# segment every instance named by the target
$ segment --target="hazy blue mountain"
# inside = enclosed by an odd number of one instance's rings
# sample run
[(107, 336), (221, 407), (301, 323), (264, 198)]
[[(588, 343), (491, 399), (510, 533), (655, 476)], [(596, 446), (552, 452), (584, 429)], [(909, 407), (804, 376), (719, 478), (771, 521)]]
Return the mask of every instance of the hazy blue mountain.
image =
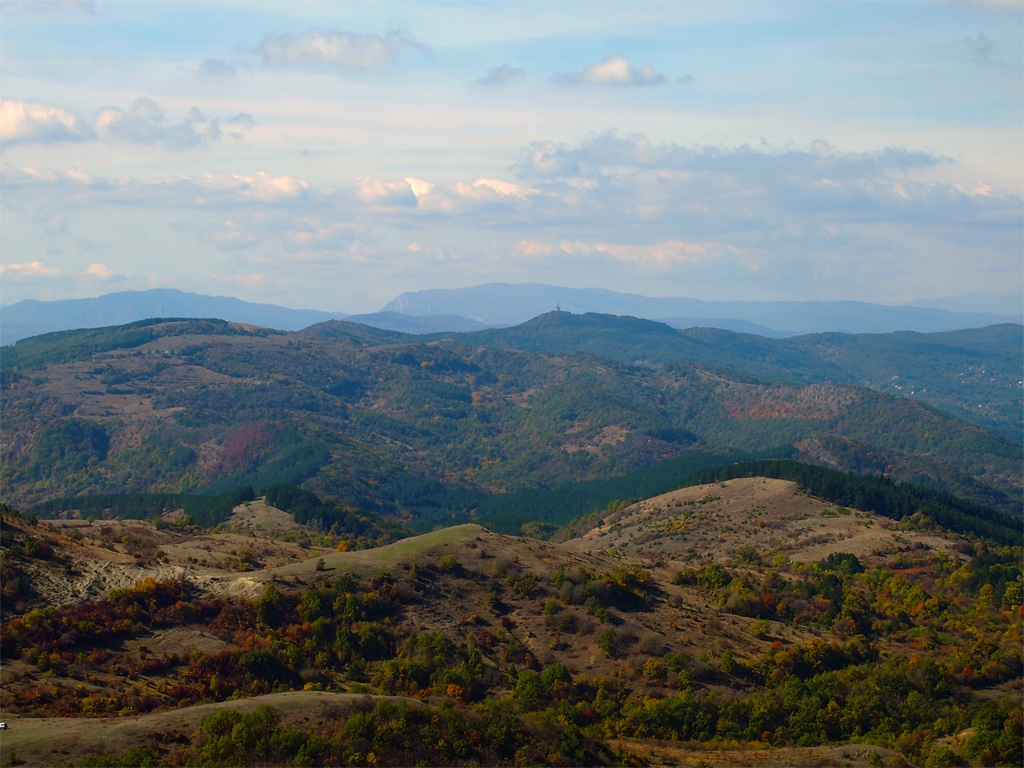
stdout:
[(292, 309), (270, 304), (253, 303), (230, 297), (201, 295), (172, 289), (154, 289), (143, 291), (124, 291), (87, 299), (47, 301), (26, 300), (0, 308), (0, 344), (9, 345), (23, 338), (56, 331), (119, 325), (150, 318), (173, 317), (216, 318), (283, 330), (297, 330), (328, 320), (346, 318), (346, 314), (314, 310)]
[(1024, 294), (1019, 292), (1012, 296), (1004, 296), (988, 294), (967, 294), (929, 299), (918, 299), (907, 303), (906, 306), (915, 307), (935, 308), (955, 312), (993, 312), (1005, 315), (1024, 315)]
[(377, 328), (415, 334), (446, 332), (465, 332), (486, 329), (488, 325), (471, 318), (451, 315), (408, 316), (395, 312), (383, 312), (350, 316), (344, 313), (304, 309), (293, 309), (270, 304), (254, 303), (230, 297), (200, 295), (172, 289), (154, 289), (145, 291), (125, 291), (88, 299), (46, 301), (26, 300), (0, 308), (0, 345), (10, 345), (24, 338), (59, 331), (120, 325), (145, 319), (167, 317), (213, 318), (283, 330), (298, 330), (329, 320), (343, 319)]
[(458, 289), (435, 289), (403, 293), (381, 310), (417, 316), (444, 314), (468, 316), (489, 325), (516, 325), (556, 307), (575, 313), (596, 313), (633, 316), (650, 319), (685, 318), (688, 324), (709, 326), (746, 321), (772, 330), (776, 336), (819, 332), (884, 333), (902, 330), (925, 332), (949, 331), (1008, 322), (1024, 323), (1024, 318), (997, 314), (956, 312), (930, 307), (890, 306), (863, 302), (787, 301), (711, 301), (680, 297), (649, 297), (600, 289), (579, 289), (537, 284), (515, 284), (495, 283)]
[(390, 311), (384, 311), (376, 313), (346, 316), (347, 321), (382, 329), (414, 334), (424, 334), (450, 332), (467, 332), (481, 330), (490, 327), (472, 318), (453, 315), (439, 315), (412, 316)]

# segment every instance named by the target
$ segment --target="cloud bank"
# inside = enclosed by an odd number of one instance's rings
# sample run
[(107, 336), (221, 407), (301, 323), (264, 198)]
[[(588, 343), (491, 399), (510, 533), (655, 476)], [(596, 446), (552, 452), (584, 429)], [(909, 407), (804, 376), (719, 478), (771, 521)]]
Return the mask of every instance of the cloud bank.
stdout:
[(226, 118), (207, 118), (194, 106), (179, 123), (169, 121), (165, 110), (154, 100), (141, 96), (125, 109), (114, 106), (102, 107), (87, 121), (67, 110), (37, 102), (3, 100), (0, 104), (0, 141), (9, 144), (32, 143), (47, 144), (95, 140), (110, 143), (161, 144), (173, 149), (185, 149), (227, 138), (239, 139), (254, 126), (252, 115), (242, 113)]
[[(871, 152), (845, 152), (823, 141), (805, 147), (683, 146), (609, 132), (569, 145), (548, 141), (525, 146), (511, 176), (440, 182), (410, 176), (395, 179), (363, 178), (325, 187), (295, 176), (268, 173), (214, 174), (161, 179), (97, 178), (76, 169), (61, 170), (6, 166), (2, 169), (4, 189), (62, 211), (71, 223), (104, 205), (130, 218), (134, 211), (179, 212), (176, 230), (231, 261), (219, 274), (258, 274), (267, 279), (331, 280), (358, 266), (381, 277), (443, 266), (450, 274), (483, 275), (531, 274), (531, 270), (635, 270), (629, 274), (658, 274), (677, 280), (730, 281), (761, 286), (775, 280), (808, 286), (841, 280), (850, 288), (876, 289), (878, 281), (928, 273), (938, 261), (982, 257), (989, 270), (1019, 271), (1019, 244), (1024, 230), (1022, 198), (982, 184), (969, 187), (914, 179), (914, 172), (952, 162), (939, 155), (894, 146)], [(41, 260), (7, 267), (19, 276), (46, 276)], [(36, 225), (42, 235), (48, 227), (66, 235), (66, 221), (43, 216)], [(98, 267), (89, 277), (106, 280)]]

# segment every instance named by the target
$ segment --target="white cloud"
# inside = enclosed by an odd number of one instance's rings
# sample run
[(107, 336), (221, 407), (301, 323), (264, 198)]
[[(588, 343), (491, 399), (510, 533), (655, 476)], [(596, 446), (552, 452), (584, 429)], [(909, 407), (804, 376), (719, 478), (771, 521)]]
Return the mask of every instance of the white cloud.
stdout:
[(354, 186), (354, 192), (357, 199), (367, 205), (383, 207), (411, 207), (416, 206), (418, 198), (417, 190), (424, 195), (430, 192), (431, 184), (410, 178), (396, 182), (387, 182), (365, 178), (355, 179)]
[[(168, 210), (183, 210), (177, 230), (195, 237), (203, 254), (228, 260), (232, 267), (211, 265), (208, 271), (230, 276), (236, 271), (265, 274), (269, 280), (288, 275), (289, 264), (301, 263), (332, 273), (344, 264), (367, 264), (377, 276), (407, 274), (441, 262), (464, 265), (463, 277), (528, 278), (532, 260), (568, 275), (585, 263), (607, 275), (661, 274), (678, 281), (685, 275), (722, 284), (759, 266), (766, 280), (797, 274), (807, 287), (839, 278), (868, 291), (883, 262), (920, 277), (928, 274), (922, 264), (977, 252), (1011, 276), (1016, 275), (1024, 206), (1019, 195), (1002, 191), (981, 179), (962, 184), (919, 180), (920, 172), (951, 161), (933, 154), (894, 147), (871, 152), (848, 152), (822, 141), (804, 146), (684, 146), (606, 132), (572, 145), (542, 142), (524, 148), (518, 179), (482, 176), (452, 183), (408, 176), (391, 180), (361, 178), (342, 186), (320, 186), (295, 176), (256, 172), (145, 180), (93, 177), (79, 171), (3, 167), (3, 183), (48, 215), (106, 206), (128, 220), (136, 214), (141, 222)], [(85, 261), (123, 257), (103, 254)]]
[(524, 79), (526, 75), (525, 70), (506, 64), (491, 69), (484, 77), (477, 81), (479, 85), (502, 88)]
[(371, 70), (392, 62), (405, 49), (410, 48), (422, 52), (427, 50), (421, 43), (398, 32), (390, 32), (383, 36), (330, 30), (324, 31), (310, 30), (300, 35), (280, 34), (267, 34), (256, 50), (265, 65), (279, 67), (289, 66), (328, 67), (349, 70)]
[[(280, 202), (300, 198), (305, 195), (309, 187), (307, 181), (288, 176), (272, 176), (261, 170), (255, 174), (246, 176), (234, 174), (212, 174), (189, 181), (203, 191), (228, 195), (244, 201), (268, 202)], [(203, 197), (200, 202), (204, 204), (209, 201)]]
[(410, 177), (405, 177), (403, 180), (409, 185), (414, 195), (418, 198), (430, 193), (433, 185), (425, 181)]
[(481, 178), (473, 182), (473, 188), (484, 187), (505, 196), (510, 196), (522, 199), (526, 199), (531, 194), (536, 193), (537, 190), (501, 180)]
[(90, 265), (86, 271), (86, 275), (102, 280), (108, 280), (114, 276), (114, 272), (110, 268), (103, 264), (95, 263)]
[(35, 101), (27, 102), (4, 100), (0, 103), (0, 141), (10, 144), (24, 142), (76, 141), (88, 138), (91, 134), (89, 127), (85, 125), (73, 113)]
[(48, 266), (39, 261), (33, 261), (25, 263), (0, 264), (0, 274), (11, 274), (8, 276), (25, 277), (43, 277), (50, 278), (60, 276), (59, 270)]
[(104, 107), (97, 112), (93, 120), (93, 132), (101, 140), (143, 144), (162, 143), (177, 149), (193, 147), (208, 141), (219, 141), (225, 133), (237, 139), (255, 123), (249, 114), (239, 114), (225, 120), (208, 119), (194, 106), (181, 122), (174, 124), (166, 123), (166, 111), (154, 100), (143, 97), (134, 101), (126, 111), (116, 107)]
[(112, 106), (100, 108), (89, 122), (68, 111), (36, 102), (3, 101), (0, 107), (0, 140), (9, 144), (33, 142), (46, 144), (70, 141), (97, 140), (113, 143), (162, 144), (172, 148), (181, 149), (218, 141), (224, 137), (239, 138), (255, 124), (250, 114), (239, 114), (226, 118), (207, 119), (195, 106), (179, 123), (167, 122), (166, 111), (155, 101), (145, 96), (133, 101), (127, 110)]
[(625, 55), (612, 55), (599, 62), (587, 66), (579, 73), (559, 78), (565, 82), (570, 82), (603, 85), (632, 86), (642, 86), (659, 85), (665, 83), (667, 79), (664, 75), (655, 72), (651, 66), (647, 65), (637, 68), (633, 67)]

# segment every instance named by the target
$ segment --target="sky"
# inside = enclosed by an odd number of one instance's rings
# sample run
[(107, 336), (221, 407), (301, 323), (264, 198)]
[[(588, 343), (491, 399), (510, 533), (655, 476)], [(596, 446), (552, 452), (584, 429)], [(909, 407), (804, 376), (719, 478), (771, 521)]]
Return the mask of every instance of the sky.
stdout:
[(889, 304), (968, 294), (1021, 297), (1024, 287), (1024, 2), (727, 3), (497, 2), (37, 2), (0, 3), (0, 301), (90, 297), (121, 290), (161, 287), (346, 313), (373, 312), (404, 291), (504, 282), (534, 282), (706, 299), (870, 301)]

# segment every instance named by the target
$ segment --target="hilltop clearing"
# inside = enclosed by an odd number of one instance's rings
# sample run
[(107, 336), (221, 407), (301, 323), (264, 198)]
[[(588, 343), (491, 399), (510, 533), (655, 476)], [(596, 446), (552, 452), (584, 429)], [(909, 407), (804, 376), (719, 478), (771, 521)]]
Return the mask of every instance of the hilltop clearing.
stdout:
[(580, 552), (607, 551), (634, 558), (663, 559), (679, 562), (707, 559), (753, 565), (795, 561), (814, 562), (837, 552), (854, 554), (864, 563), (879, 564), (895, 551), (912, 549), (946, 553), (953, 557), (960, 557), (955, 548), (957, 538), (909, 530), (900, 530), (897, 523), (879, 515), (850, 509), (817, 499), (799, 491), (795, 482), (762, 478), (738, 478), (725, 482), (686, 488), (639, 502), (624, 509), (595, 518), (572, 531), (575, 536), (564, 543), (566, 547)]

